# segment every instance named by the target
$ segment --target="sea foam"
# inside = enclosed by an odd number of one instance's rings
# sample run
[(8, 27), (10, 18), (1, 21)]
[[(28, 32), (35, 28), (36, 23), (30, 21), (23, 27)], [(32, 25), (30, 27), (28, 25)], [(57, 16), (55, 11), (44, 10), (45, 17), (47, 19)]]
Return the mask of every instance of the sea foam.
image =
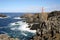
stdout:
[(6, 16), (8, 17), (0, 17), (0, 19), (9, 18), (11, 16)]
[(22, 19), (19, 17), (15, 17), (12, 19)]
[(12, 18), (15, 19), (24, 19), (26, 18), (17, 17)]
[[(15, 30), (26, 31), (33, 33), (36, 33), (36, 30), (29, 30), (31, 29), (27, 27), (29, 26), (28, 23), (21, 21), (17, 21), (19, 22), (10, 23), (11, 29), (11, 30)], [(16, 26), (16, 27), (15, 28), (15, 26)]]

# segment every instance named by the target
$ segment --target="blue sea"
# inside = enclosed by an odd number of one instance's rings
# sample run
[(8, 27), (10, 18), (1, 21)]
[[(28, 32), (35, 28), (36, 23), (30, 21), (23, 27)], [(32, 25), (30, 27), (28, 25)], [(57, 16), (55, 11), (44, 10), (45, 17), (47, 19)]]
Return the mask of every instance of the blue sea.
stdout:
[(19, 17), (25, 14), (23, 13), (1, 13), (7, 15), (8, 16), (10, 17), (4, 18), (0, 18), (0, 34), (6, 34), (10, 36), (15, 38), (19, 38), (21, 40), (31, 40), (29, 39), (33, 37), (31, 36), (34, 36), (36, 31), (34, 30), (29, 30), (31, 29), (27, 27), (29, 26), (28, 23), (22, 21), (24, 20), (26, 20)]

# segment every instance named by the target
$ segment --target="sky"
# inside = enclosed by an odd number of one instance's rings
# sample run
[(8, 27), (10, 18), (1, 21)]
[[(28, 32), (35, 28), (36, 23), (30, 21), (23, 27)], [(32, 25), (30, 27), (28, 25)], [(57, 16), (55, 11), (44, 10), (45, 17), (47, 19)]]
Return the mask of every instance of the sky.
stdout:
[(48, 12), (56, 10), (60, 10), (60, 0), (0, 0), (0, 12), (35, 12), (33, 13), (37, 12), (41, 12), (42, 7), (43, 7), (45, 12)]

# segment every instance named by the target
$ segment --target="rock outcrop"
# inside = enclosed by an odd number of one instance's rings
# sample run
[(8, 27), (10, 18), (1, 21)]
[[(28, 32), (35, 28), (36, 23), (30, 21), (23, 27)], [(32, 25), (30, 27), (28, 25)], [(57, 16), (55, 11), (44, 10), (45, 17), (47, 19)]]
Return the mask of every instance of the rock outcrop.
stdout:
[(8, 17), (6, 15), (2, 14), (0, 14), (0, 17)]
[[(37, 31), (35, 36), (30, 39), (33, 40), (60, 40), (60, 11), (54, 11), (47, 14), (45, 12), (44, 14), (38, 13), (34, 14), (29, 16), (30, 15), (26, 15), (25, 18), (28, 20), (25, 22), (31, 23), (35, 23), (29, 28), (32, 30), (36, 30)], [(43, 17), (43, 21), (42, 19)], [(45, 22), (45, 20), (46, 20), (46, 21)], [(35, 24), (36, 23), (38, 24)]]
[(29, 13), (27, 13), (22, 16), (20, 17), (22, 18), (26, 18), (26, 22), (30, 23), (33, 22), (33, 14)]
[(48, 14), (48, 20), (46, 21), (41, 20), (40, 19), (39, 24), (32, 24), (34, 25), (30, 28), (36, 30), (37, 31), (35, 36), (30, 39), (33, 40), (60, 40), (60, 11), (55, 11)]
[(26, 13), (28, 14), (24, 14), (24, 15), (20, 17), (22, 18), (26, 18), (26, 22), (30, 23), (37, 22), (38, 22), (39, 17), (39, 13), (34, 14), (30, 13)]

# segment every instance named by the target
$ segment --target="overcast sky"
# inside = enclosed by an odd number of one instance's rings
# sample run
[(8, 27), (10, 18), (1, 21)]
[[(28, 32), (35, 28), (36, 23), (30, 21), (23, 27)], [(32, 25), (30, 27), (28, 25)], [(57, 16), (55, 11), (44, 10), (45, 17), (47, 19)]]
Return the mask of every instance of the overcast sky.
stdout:
[(44, 10), (47, 12), (56, 10), (60, 10), (60, 0), (0, 0), (0, 12), (41, 12), (41, 8), (44, 7)]

